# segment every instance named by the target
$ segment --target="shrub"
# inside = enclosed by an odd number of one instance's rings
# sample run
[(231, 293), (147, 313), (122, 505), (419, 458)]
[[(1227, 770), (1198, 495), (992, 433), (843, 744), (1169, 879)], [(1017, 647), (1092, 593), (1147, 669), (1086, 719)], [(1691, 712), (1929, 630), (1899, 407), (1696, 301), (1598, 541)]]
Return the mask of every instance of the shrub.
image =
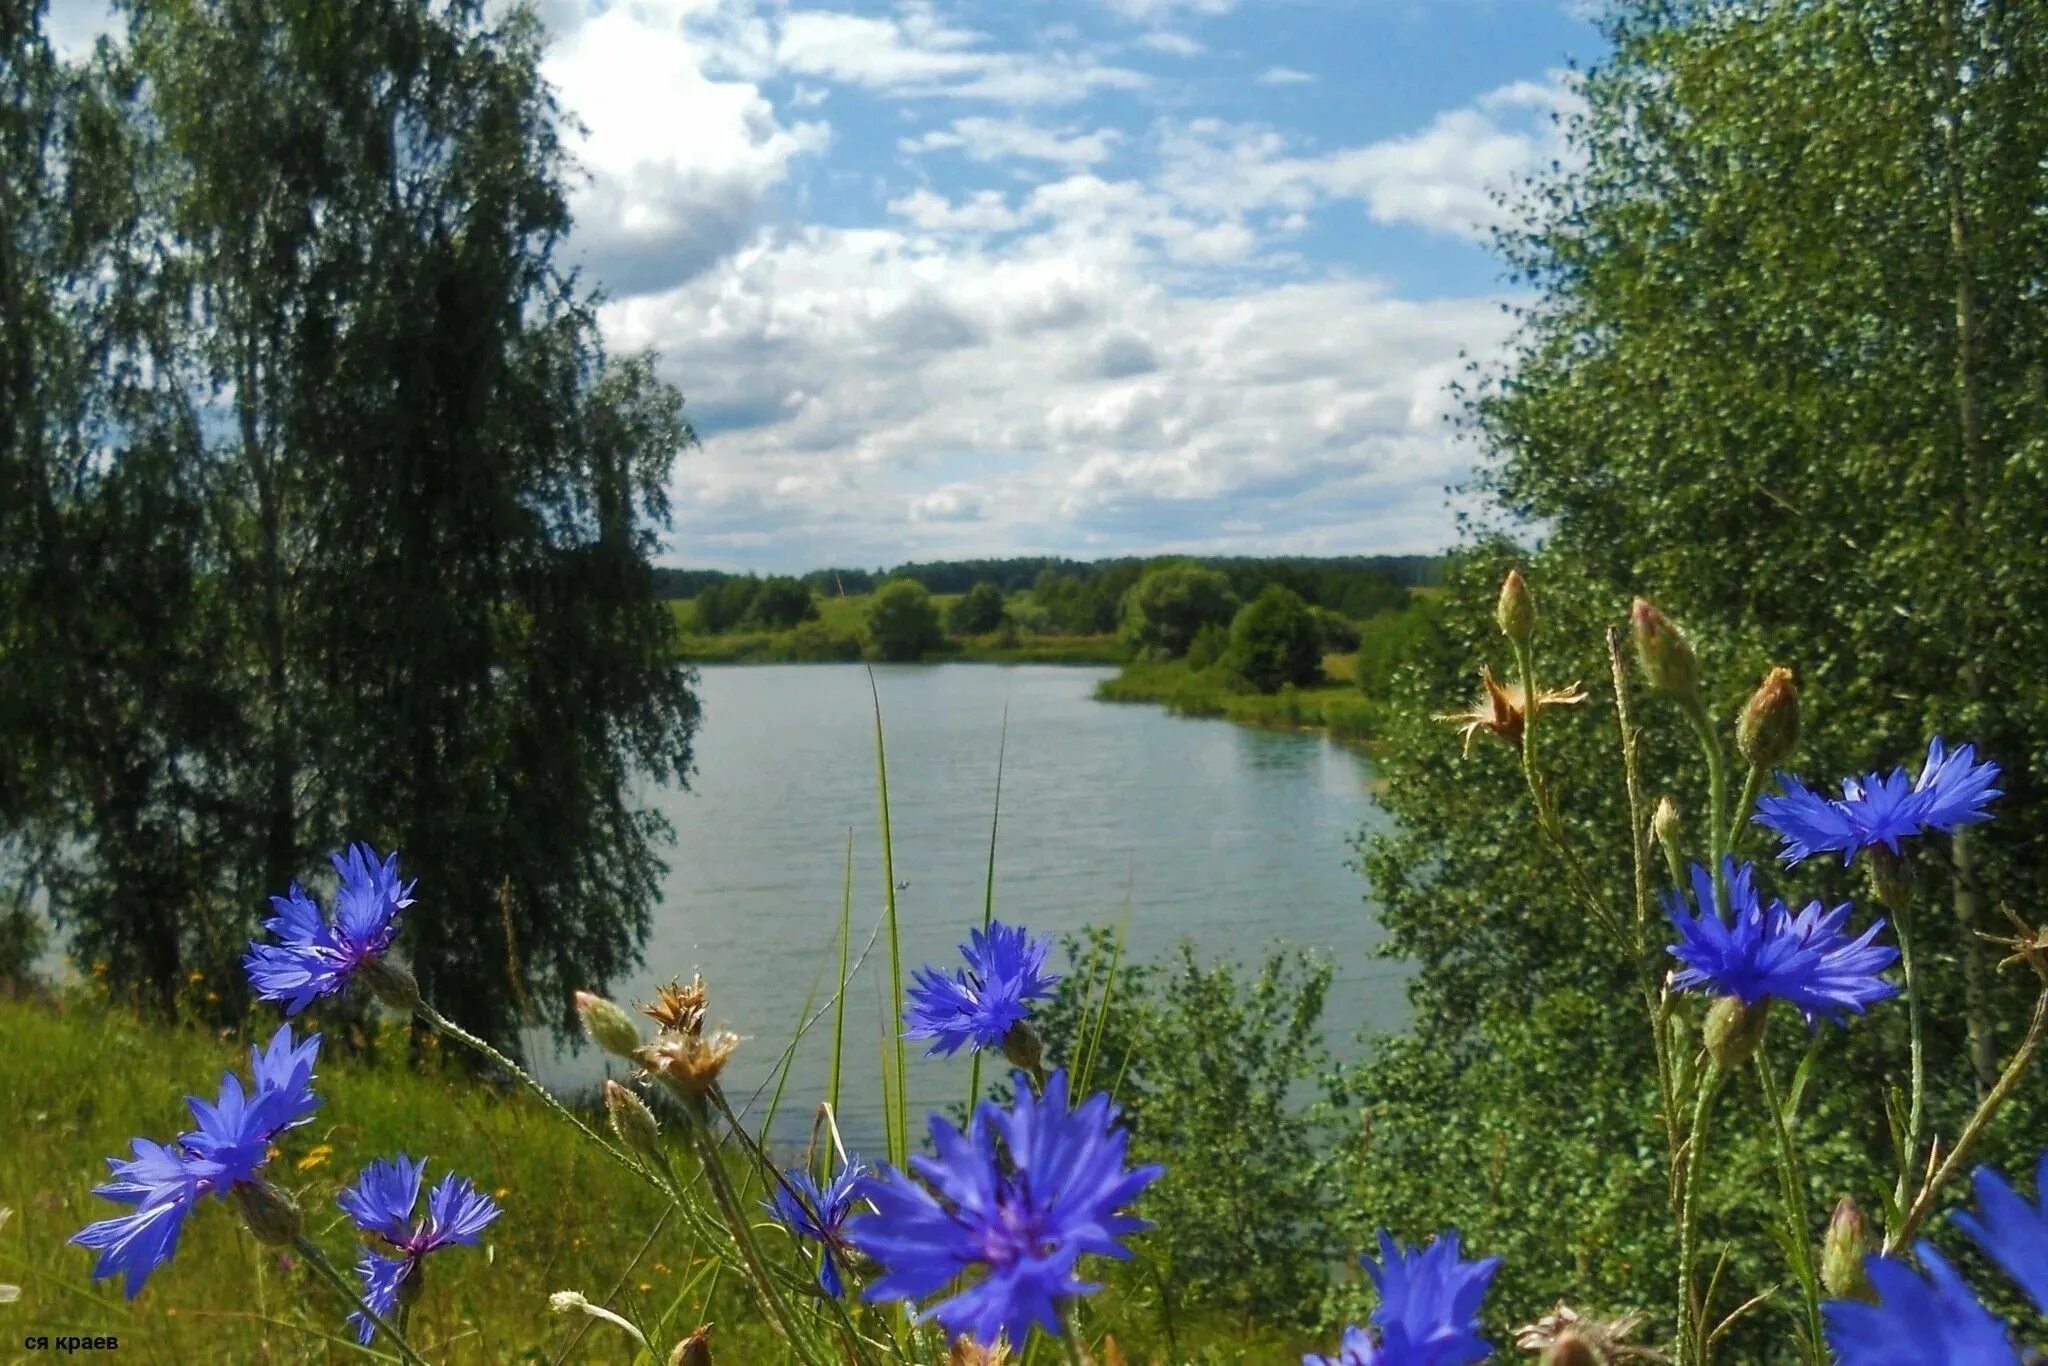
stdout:
[(747, 615), (752, 621), (768, 630), (789, 630), (805, 622), (816, 620), (819, 612), (809, 588), (797, 579), (784, 576), (773, 576), (762, 581), (753, 596)]
[(977, 636), (997, 631), (1007, 619), (1003, 594), (995, 584), (984, 581), (975, 584), (951, 609), (947, 623), (955, 636)]
[(1306, 686), (1321, 681), (1322, 636), (1314, 617), (1302, 599), (1288, 588), (1271, 584), (1237, 614), (1231, 625), (1226, 660), (1231, 668), (1263, 693), (1276, 692), (1285, 685)]
[(1188, 561), (1154, 568), (1137, 581), (1122, 600), (1120, 631), (1137, 652), (1153, 658), (1178, 658), (1184, 656), (1203, 624), (1229, 622), (1238, 605), (1226, 576)]
[(1191, 669), (1207, 669), (1219, 662), (1227, 651), (1230, 641), (1229, 630), (1219, 623), (1210, 622), (1204, 624), (1191, 642), (1187, 651), (1186, 660)]
[(943, 640), (938, 611), (926, 589), (914, 580), (896, 579), (886, 583), (877, 590), (869, 604), (866, 624), (869, 637), (878, 655), (885, 660), (897, 662), (916, 661)]
[(1360, 629), (1358, 623), (1342, 613), (1319, 606), (1311, 606), (1310, 610), (1321, 636), (1322, 648), (1325, 653), (1349, 653), (1359, 649)]
[(734, 628), (748, 616), (761, 585), (757, 579), (746, 577), (728, 579), (705, 588), (696, 598), (693, 614), (693, 629), (700, 634), (721, 634)]

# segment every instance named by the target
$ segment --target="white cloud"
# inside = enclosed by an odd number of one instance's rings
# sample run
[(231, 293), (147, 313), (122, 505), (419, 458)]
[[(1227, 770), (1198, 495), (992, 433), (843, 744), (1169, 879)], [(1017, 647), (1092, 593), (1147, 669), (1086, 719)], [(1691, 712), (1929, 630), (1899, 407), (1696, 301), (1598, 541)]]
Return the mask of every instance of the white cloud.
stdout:
[(774, 56), (786, 72), (851, 84), (899, 98), (947, 96), (1017, 104), (1071, 103), (1101, 89), (1140, 90), (1149, 83), (1141, 72), (1100, 63), (1086, 54), (1063, 50), (1029, 53), (988, 49), (985, 35), (953, 26), (925, 4), (903, 6), (894, 18), (822, 10), (794, 10), (784, 16)]
[(1033, 160), (1069, 165), (1090, 165), (1107, 159), (1123, 134), (1116, 128), (1104, 128), (1086, 131), (1072, 128), (1053, 130), (1021, 120), (973, 116), (954, 120), (948, 129), (932, 131), (914, 139), (899, 139), (899, 149), (913, 155), (931, 151), (958, 150), (974, 161)]
[(1317, 79), (1314, 75), (1291, 67), (1275, 65), (1264, 69), (1256, 79), (1259, 84), (1270, 86), (1282, 86), (1312, 83)]
[(1180, 32), (1168, 30), (1153, 30), (1138, 38), (1139, 43), (1149, 49), (1171, 56), (1190, 58), (1201, 54), (1207, 49), (1201, 42)]
[(1125, 18), (1142, 22), (1154, 22), (1180, 14), (1215, 16), (1226, 14), (1236, 8), (1237, 0), (1104, 0), (1109, 9)]

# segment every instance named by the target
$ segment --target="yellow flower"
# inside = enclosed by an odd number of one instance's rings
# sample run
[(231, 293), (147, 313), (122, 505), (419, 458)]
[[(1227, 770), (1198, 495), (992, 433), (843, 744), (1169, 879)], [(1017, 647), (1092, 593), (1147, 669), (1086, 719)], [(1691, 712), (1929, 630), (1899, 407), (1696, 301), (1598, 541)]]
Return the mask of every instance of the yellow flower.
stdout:
[(318, 1144), (294, 1164), (298, 1171), (309, 1171), (325, 1163), (332, 1155), (331, 1145)]

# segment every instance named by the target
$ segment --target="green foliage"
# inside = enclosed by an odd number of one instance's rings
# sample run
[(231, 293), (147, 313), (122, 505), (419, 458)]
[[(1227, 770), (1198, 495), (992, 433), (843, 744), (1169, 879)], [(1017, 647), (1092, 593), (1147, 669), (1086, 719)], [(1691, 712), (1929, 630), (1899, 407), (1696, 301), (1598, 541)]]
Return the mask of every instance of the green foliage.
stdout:
[[(692, 434), (648, 357), (607, 358), (590, 302), (551, 262), (569, 223), (557, 112), (539, 73), (538, 21), (406, 0), (335, 23), (326, 10), (205, 1), (125, 7), (129, 40), (60, 75), (32, 27), (6, 26), (0, 93), (29, 114), (0, 138), (6, 180), (41, 217), (6, 217), (7, 360), (0, 451), (0, 756), (0, 835), (22, 841), (75, 952), (124, 990), (168, 1011), (190, 971), (216, 972), (240, 955), (264, 896), (317, 873), (324, 854), (352, 837), (398, 847), (435, 881), (436, 912), (407, 937), (414, 971), (442, 1007), (471, 1026), (512, 1038), (531, 1001), (565, 1031), (569, 986), (602, 984), (634, 960), (648, 923), (664, 825), (625, 800), (628, 782), (684, 778), (697, 708), (647, 561), (668, 518), (667, 474)], [(222, 1017), (240, 991), (223, 972)]]
[(1273, 583), (1238, 611), (1231, 624), (1225, 663), (1260, 692), (1272, 693), (1287, 685), (1299, 687), (1322, 681), (1323, 633), (1307, 605), (1289, 589)]
[(1351, 617), (1320, 606), (1313, 606), (1309, 609), (1317, 627), (1323, 652), (1327, 654), (1342, 654), (1355, 652), (1359, 647), (1361, 637), (1359, 623)]
[(696, 597), (691, 625), (693, 630), (701, 634), (720, 634), (734, 629), (749, 617), (762, 584), (750, 576), (729, 578), (707, 587)]
[(1206, 622), (1195, 634), (1189, 645), (1185, 658), (1189, 668), (1195, 670), (1207, 669), (1221, 661), (1230, 645), (1231, 633), (1227, 627), (1218, 622)]
[(1394, 694), (1396, 670), (1438, 645), (1444, 598), (1437, 596), (1411, 598), (1401, 611), (1377, 615), (1359, 627), (1355, 671), (1357, 685), (1370, 697), (1385, 698)]
[(1002, 590), (988, 580), (976, 583), (960, 600), (953, 604), (948, 615), (948, 626), (952, 634), (959, 636), (976, 636), (995, 632), (1008, 620)]
[(1092, 1086), (1111, 1089), (1131, 1129), (1133, 1160), (1163, 1162), (1173, 1176), (1148, 1192), (1140, 1209), (1159, 1226), (1139, 1244), (1138, 1262), (1117, 1276), (1136, 1305), (1151, 1303), (1167, 1329), (1199, 1308), (1277, 1325), (1312, 1322), (1336, 1245), (1327, 1174), (1315, 1157), (1327, 1132), (1316, 1116), (1308, 1084), (1323, 1074), (1327, 1060), (1318, 1026), (1332, 965), (1300, 950), (1274, 950), (1252, 975), (1225, 963), (1203, 965), (1185, 940), (1164, 964), (1118, 964), (1106, 1016), (1099, 1007), (1114, 954), (1112, 932), (1096, 927), (1063, 941), (1072, 969), (1038, 1019), (1053, 1065), (1070, 1065), (1080, 1050), (1082, 1028), (1103, 1030), (1092, 1068)]
[(1170, 659), (1183, 656), (1202, 625), (1228, 623), (1239, 605), (1224, 574), (1185, 560), (1148, 570), (1125, 595), (1121, 605), (1120, 632), (1132, 648), (1147, 658)]
[(767, 630), (792, 630), (803, 623), (816, 621), (820, 614), (810, 589), (797, 579), (785, 576), (771, 576), (761, 581), (745, 613), (750, 623)]
[(926, 589), (914, 580), (896, 579), (884, 584), (877, 590), (868, 604), (866, 623), (868, 635), (879, 657), (888, 661), (915, 661), (944, 641), (938, 611)]

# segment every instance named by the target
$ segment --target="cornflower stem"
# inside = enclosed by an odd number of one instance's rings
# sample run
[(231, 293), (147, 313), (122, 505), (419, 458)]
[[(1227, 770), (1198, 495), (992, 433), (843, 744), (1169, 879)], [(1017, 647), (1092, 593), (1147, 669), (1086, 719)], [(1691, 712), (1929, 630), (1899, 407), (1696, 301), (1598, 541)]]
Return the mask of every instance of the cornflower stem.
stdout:
[(1697, 1256), (1698, 1195), (1712, 1104), (1726, 1078), (1718, 1064), (1710, 1056), (1699, 1082), (1696, 1102), (1685, 1153), (1685, 1168), (1678, 1227), (1680, 1246), (1679, 1293), (1680, 1365), (1707, 1366), (1709, 1346), (1706, 1330), (1706, 1306), (1697, 1300), (1693, 1275)]
[(1899, 1212), (1906, 1209), (1923, 1132), (1925, 1096), (1923, 1031), (1923, 1004), (1918, 982), (1911, 926), (1910, 906), (1894, 908), (1893, 919), (1899, 942), (1909, 1023), (1910, 1075), (1911, 1092), (1905, 1138), (1892, 1204)]
[(1062, 1303), (1062, 1315), (1065, 1331), (1061, 1339), (1070, 1366), (1089, 1366), (1089, 1359), (1084, 1350), (1078, 1311), (1078, 1299), (1070, 1298)]
[(1728, 830), (1726, 761), (1716, 730), (1703, 702), (1696, 696), (1681, 700), (1681, 708), (1697, 732), (1708, 768), (1709, 794), (1708, 832), (1711, 843), (1709, 865), (1712, 872), (1717, 913), (1726, 916), (1727, 908), (1725, 880), (1722, 875), (1722, 862), (1729, 849)]
[(1769, 1060), (1767, 1044), (1760, 1042), (1753, 1062), (1783, 1162), (1780, 1167), (1781, 1189), (1785, 1206), (1793, 1268), (1802, 1291), (1806, 1321), (1807, 1349), (1812, 1360), (1818, 1362), (1824, 1359), (1820, 1286), (1812, 1258), (1812, 1224), (1808, 1206), (1804, 1165), (1786, 1119), (1784, 1107)]
[(793, 1350), (807, 1363), (813, 1360), (808, 1338), (799, 1332), (795, 1319), (761, 1257), (750, 1226), (723, 1168), (719, 1146), (709, 1127), (708, 1115), (698, 1114), (685, 1123), (698, 1150), (705, 1177), (722, 1212), (746, 1270), (762, 1297), (764, 1307)]
[(372, 1308), (347, 1281), (327, 1257), (323, 1250), (306, 1235), (300, 1233), (293, 1245), (310, 1266), (338, 1292), (354, 1311), (362, 1314), (390, 1343), (404, 1360), (414, 1366), (428, 1366), (424, 1360), (396, 1327)]
[(1938, 1167), (1929, 1175), (1911, 1205), (1894, 1229), (1887, 1232), (1883, 1251), (1889, 1256), (1908, 1244), (1933, 1209), (1941, 1188), (1959, 1171), (2006, 1100), (2019, 1083), (2048, 1033), (2048, 986), (2037, 997), (2027, 1033), (1993, 1086), (1971, 1117)]
[(1748, 769), (1740, 795), (1731, 817), (1724, 848), (1731, 852), (1740, 839), (1746, 818), (1755, 802), (1765, 776), (1763, 769), (1753, 765)]
[(581, 1132), (615, 1161), (660, 1189), (660, 1182), (645, 1168), (604, 1138), (564, 1105), (537, 1080), (491, 1044), (454, 1023), (424, 1000), (415, 1007), (416, 1015), (437, 1032), (473, 1050), (506, 1071), (533, 1093), (549, 1108)]

